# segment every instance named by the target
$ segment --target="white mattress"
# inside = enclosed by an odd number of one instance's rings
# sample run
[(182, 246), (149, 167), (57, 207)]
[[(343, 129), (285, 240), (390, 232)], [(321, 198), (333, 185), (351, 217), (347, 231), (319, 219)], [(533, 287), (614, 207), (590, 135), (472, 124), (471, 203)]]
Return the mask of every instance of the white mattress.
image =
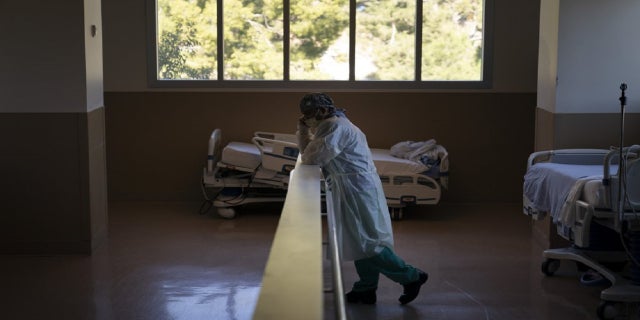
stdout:
[(392, 173), (420, 173), (429, 169), (421, 163), (416, 162), (409, 160), (395, 157), (390, 154), (390, 150), (386, 149), (378, 149), (372, 148), (371, 151), (372, 152), (373, 160), (379, 174)]
[(248, 143), (238, 142), (231, 142), (223, 148), (221, 160), (224, 164), (255, 170), (261, 163), (261, 156), (260, 151), (256, 145)]

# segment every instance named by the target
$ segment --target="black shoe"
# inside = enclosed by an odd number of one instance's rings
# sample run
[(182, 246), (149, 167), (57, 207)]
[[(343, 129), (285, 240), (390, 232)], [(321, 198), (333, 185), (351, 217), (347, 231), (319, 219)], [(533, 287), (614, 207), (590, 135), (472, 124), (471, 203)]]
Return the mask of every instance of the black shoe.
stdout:
[(419, 294), (420, 288), (428, 279), (428, 274), (422, 271), (419, 271), (419, 277), (416, 281), (403, 285), (404, 288), (403, 295), (401, 295), (399, 299), (400, 303), (404, 305), (414, 300), (417, 296)]
[(346, 298), (347, 302), (352, 303), (358, 303), (360, 302), (364, 304), (375, 304), (376, 302), (376, 291), (377, 290), (373, 289), (372, 290), (362, 291), (353, 291), (353, 290), (346, 294)]

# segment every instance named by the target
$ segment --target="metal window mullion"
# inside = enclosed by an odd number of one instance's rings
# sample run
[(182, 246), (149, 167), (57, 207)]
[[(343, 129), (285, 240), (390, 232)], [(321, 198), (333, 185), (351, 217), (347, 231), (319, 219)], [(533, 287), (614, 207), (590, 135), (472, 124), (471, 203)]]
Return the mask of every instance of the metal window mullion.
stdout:
[(415, 36), (415, 76), (414, 81), (418, 82), (422, 81), (421, 77), (422, 63), (422, 36), (423, 14), (423, 0), (416, 0), (416, 18), (415, 29), (416, 27)]
[(153, 30), (153, 33), (147, 37), (147, 78), (148, 86), (152, 86), (152, 84), (159, 81), (159, 68), (158, 49), (159, 45), (158, 24), (158, 16), (157, 1), (146, 1), (146, 9), (149, 16), (147, 20), (147, 26), (148, 30)]
[(290, 81), (290, 65), (289, 67), (290, 59), (290, 0), (283, 0), (283, 75), (284, 81)]
[(223, 16), (224, 18), (223, 0), (216, 0), (217, 10), (217, 69), (217, 79), (220, 81), (224, 80), (224, 58), (223, 60), (224, 49), (223, 44), (224, 46), (224, 21)]
[(349, 81), (355, 81), (355, 59), (356, 51), (355, 53), (356, 47), (355, 49), (356, 41), (356, 0), (350, 0), (349, 19)]

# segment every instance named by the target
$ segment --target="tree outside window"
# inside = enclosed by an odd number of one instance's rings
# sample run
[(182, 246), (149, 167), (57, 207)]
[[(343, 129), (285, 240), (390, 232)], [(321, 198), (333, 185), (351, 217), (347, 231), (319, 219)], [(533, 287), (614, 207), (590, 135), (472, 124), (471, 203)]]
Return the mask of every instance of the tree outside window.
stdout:
[(483, 0), (292, 0), (286, 1), (280, 0), (157, 0), (156, 7), (156, 80), (213, 80), (340, 81), (481, 81), (485, 44), (485, 4)]

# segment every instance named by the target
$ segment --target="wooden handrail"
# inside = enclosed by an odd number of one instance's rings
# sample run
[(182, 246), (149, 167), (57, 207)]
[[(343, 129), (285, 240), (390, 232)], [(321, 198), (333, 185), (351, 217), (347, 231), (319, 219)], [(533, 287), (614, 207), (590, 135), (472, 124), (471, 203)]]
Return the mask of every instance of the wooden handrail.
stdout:
[(312, 165), (301, 165), (299, 158), (295, 168), (291, 173), (287, 195), (266, 266), (263, 278), (261, 290), (254, 314), (253, 319), (312, 319), (323, 320), (323, 273), (321, 197), (321, 172), (318, 166)]

